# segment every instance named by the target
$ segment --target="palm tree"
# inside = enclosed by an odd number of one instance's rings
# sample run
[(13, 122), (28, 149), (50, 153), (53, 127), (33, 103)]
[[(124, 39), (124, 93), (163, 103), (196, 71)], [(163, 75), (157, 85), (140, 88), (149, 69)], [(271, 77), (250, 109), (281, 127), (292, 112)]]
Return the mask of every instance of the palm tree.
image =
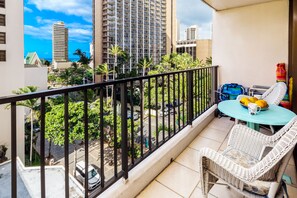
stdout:
[[(153, 58), (144, 57), (146, 58), (141, 59), (139, 63), (138, 64), (139, 69), (142, 69), (142, 76), (145, 76), (145, 73), (146, 69), (151, 67), (153, 62), (152, 59)], [(142, 91), (141, 96), (142, 103), (140, 104), (142, 104), (141, 107), (143, 113), (144, 111), (144, 91)], [(144, 84), (141, 86), (143, 86), (142, 90), (144, 90)], [(149, 86), (149, 90), (150, 92), (150, 88)]]
[(115, 80), (115, 73), (117, 65), (117, 60), (119, 56), (123, 56), (125, 54), (123, 50), (117, 45), (113, 45), (109, 50), (109, 53), (114, 56), (115, 61), (114, 59), (113, 74), (113, 80)]
[[(113, 54), (115, 61), (114, 59), (113, 72), (113, 80), (115, 80), (115, 73), (117, 65), (117, 61), (118, 57), (124, 55), (124, 51), (117, 45), (113, 45), (109, 50), (109, 52), (112, 56)], [(114, 88), (112, 85), (112, 92), (111, 96), (113, 97), (114, 92)]]
[(72, 54), (78, 56), (79, 56), (79, 58), (78, 62), (79, 62), (83, 65), (88, 65), (90, 63), (91, 59), (86, 56), (86, 53), (81, 51), (81, 49), (76, 49), (74, 53)]
[[(106, 77), (106, 81), (110, 80), (109, 79), (109, 74), (113, 72), (113, 70), (111, 71), (109, 70), (108, 65), (109, 64), (106, 63), (98, 65), (95, 69), (95, 73), (99, 75), (105, 75)], [(107, 86), (106, 95), (106, 99), (108, 99), (108, 88)]]
[(208, 57), (207, 57), (205, 62), (206, 62), (207, 67), (208, 66), (211, 66), (212, 64), (212, 56)]
[(145, 73), (146, 69), (151, 67), (153, 63), (153, 62), (152, 58), (144, 57), (146, 58), (141, 59), (139, 63), (138, 62), (138, 66), (141, 70), (142, 68), (142, 75), (145, 76)]
[[(32, 162), (33, 138), (33, 116), (35, 112), (34, 112), (37, 106), (38, 108), (38, 100), (37, 98), (35, 99), (30, 99), (22, 101), (17, 102), (17, 105), (19, 106), (28, 107), (26, 108), (30, 109), (30, 113), (31, 129), (30, 146), (30, 162)], [(13, 93), (19, 95), (23, 94), (32, 93), (37, 91), (37, 87), (35, 86), (27, 86), (23, 88), (19, 88), (18, 90), (13, 91)]]

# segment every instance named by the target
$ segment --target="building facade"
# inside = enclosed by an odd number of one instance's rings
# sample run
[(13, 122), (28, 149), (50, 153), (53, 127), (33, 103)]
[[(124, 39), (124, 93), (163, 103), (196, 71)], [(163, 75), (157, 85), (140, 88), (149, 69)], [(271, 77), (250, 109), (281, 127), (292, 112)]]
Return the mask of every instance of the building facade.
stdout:
[(192, 26), (191, 26), (186, 29), (186, 33), (187, 37), (186, 40), (197, 40), (198, 38), (198, 26), (194, 25)]
[(212, 40), (208, 39), (202, 39), (198, 40), (188, 40), (178, 41), (177, 43), (176, 50), (178, 54), (186, 53), (190, 54), (193, 58), (194, 59), (198, 59), (204, 61), (206, 61), (206, 58), (208, 58), (212, 56)]
[[(1, 67), (0, 82), (1, 86), (0, 93), (0, 97), (3, 96), (12, 95), (12, 91), (22, 87), (24, 87), (24, 44), (24, 30), (23, 17), (24, 13), (23, 8), (23, 1), (15, 0), (0, 0), (0, 69)], [(0, 105), (0, 124), (1, 128), (0, 137), (0, 145), (3, 145), (8, 148), (6, 155), (9, 159), (11, 152), (11, 116), (10, 109), (7, 109), (7, 105)], [(17, 107), (17, 143), (18, 147), (17, 154), (23, 161), (24, 158), (24, 112), (22, 107)]]
[(94, 6), (94, 52), (95, 65), (106, 63), (110, 65), (114, 64), (114, 59), (113, 55), (109, 53), (109, 49), (113, 46), (117, 45), (127, 52), (130, 58), (121, 71), (125, 72), (134, 69), (140, 60), (146, 57), (152, 57), (154, 64), (160, 61), (162, 55), (175, 51), (176, 31), (176, 0), (104, 0), (102, 1), (95, 1)]
[(52, 53), (53, 62), (67, 62), (68, 60), (68, 28), (66, 28), (64, 22), (58, 22), (54, 24), (53, 25), (52, 44), (52, 45), (53, 55)]

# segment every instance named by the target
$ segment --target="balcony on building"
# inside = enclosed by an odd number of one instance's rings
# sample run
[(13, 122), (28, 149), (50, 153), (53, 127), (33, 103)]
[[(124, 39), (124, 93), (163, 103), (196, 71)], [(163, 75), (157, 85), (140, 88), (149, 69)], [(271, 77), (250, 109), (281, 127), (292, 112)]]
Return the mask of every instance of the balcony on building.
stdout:
[[(279, 62), (293, 63), (289, 59), (297, 55), (288, 52), (290, 39), (289, 28), (289, 1), (285, 0), (233, 1), (219, 1), (203, 0), (214, 9), (213, 34), (213, 65), (219, 66), (205, 67), (181, 71), (106, 82), (48, 91), (19, 96), (11, 96), (0, 98), (0, 105), (11, 105), (11, 135), (12, 149), (8, 150), (10, 161), (0, 167), (8, 168), (8, 196), (27, 195), (30, 184), (25, 178), (26, 172), (31, 171), (37, 171), (38, 180), (35, 184), (34, 192), (42, 197), (49, 196), (51, 181), (49, 173), (56, 167), (45, 166), (47, 143), (44, 136), (46, 104), (47, 98), (54, 95), (61, 95), (64, 105), (65, 126), (69, 126), (69, 108), (68, 104), (73, 93), (80, 94), (82, 99), (84, 136), (81, 142), (80, 160), (95, 164), (101, 177), (100, 185), (94, 191), (85, 191), (84, 188), (88, 188), (88, 182), (78, 183), (72, 175), (72, 168), (68, 166), (74, 151), (69, 149), (69, 131), (65, 130), (65, 144), (62, 148), (62, 159), (59, 167), (60, 197), (71, 197), (74, 188), (77, 196), (98, 197), (202, 197), (200, 185), (200, 176), (198, 158), (201, 147), (209, 147), (217, 151), (221, 151), (225, 149), (230, 131), (235, 122), (228, 117), (216, 118), (215, 113), (217, 109), (217, 96), (216, 92), (220, 84), (236, 82), (250, 88), (253, 84), (272, 85), (275, 81), (275, 65)], [(38, 152), (41, 158), (41, 165), (31, 170), (22, 166), (17, 157), (17, 142), (16, 115), (18, 111), (17, 102), (38, 97), (40, 104), (40, 132)], [(106, 97), (112, 88), (116, 94), (112, 96), (113, 108), (109, 110), (114, 115), (112, 119), (114, 126), (120, 120), (120, 127), (116, 126), (113, 133), (107, 134), (110, 129), (99, 122), (99, 137), (95, 145), (88, 137), (88, 122), (89, 100), (88, 91), (91, 90), (97, 93), (98, 99), (99, 116), (101, 121), (105, 119), (106, 113), (103, 107)], [(293, 198), (297, 193), (296, 167), (293, 157), (289, 163), (285, 172), (291, 179), (292, 183), (288, 185), (288, 192)], [(243, 197), (235, 192), (221, 185), (214, 185), (208, 197)], [(142, 94), (145, 86), (151, 88), (146, 96), (140, 94), (138, 104), (133, 104), (134, 85), (137, 85), (137, 91)], [(113, 135), (111, 144), (107, 145), (104, 138), (109, 135)], [(271, 131), (260, 128), (262, 133), (271, 135)], [(91, 157), (95, 153), (95, 162), (91, 162)], [(104, 1), (103, 3), (111, 4), (115, 1)], [(133, 128), (139, 122), (139, 128)], [(138, 116), (133, 117), (136, 111)], [(133, 151), (138, 147), (137, 153)], [(158, 95), (160, 91), (162, 98)], [(107, 28), (102, 29), (106, 32)]]

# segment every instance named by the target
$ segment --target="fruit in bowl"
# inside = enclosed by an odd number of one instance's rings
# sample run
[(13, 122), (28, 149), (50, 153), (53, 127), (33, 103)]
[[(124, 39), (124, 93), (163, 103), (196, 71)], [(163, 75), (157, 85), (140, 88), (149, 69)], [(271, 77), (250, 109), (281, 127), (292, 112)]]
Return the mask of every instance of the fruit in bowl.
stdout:
[(264, 100), (258, 100), (254, 103), (256, 104), (262, 108), (267, 108), (268, 106), (267, 102)]
[(249, 100), (250, 102), (255, 103), (256, 103), (257, 100), (258, 102), (258, 98), (254, 97), (250, 97)]
[(250, 98), (244, 97), (242, 99), (241, 97), (240, 103), (245, 106), (249, 106), (248, 105), (251, 101), (248, 99)]
[(268, 105), (269, 106), (265, 100), (260, 100), (254, 97), (249, 97), (251, 98), (245, 97), (241, 98), (240, 101), (241, 105), (247, 108), (249, 103), (254, 103), (258, 105), (260, 108), (261, 106), (261, 110), (265, 110), (268, 109)]

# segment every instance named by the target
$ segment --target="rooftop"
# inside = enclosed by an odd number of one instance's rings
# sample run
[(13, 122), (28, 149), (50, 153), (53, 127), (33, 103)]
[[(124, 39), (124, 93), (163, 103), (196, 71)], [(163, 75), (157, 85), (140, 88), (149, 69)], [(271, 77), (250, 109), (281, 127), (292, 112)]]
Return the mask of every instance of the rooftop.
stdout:
[[(18, 195), (23, 198), (40, 197), (41, 190), (40, 187), (40, 168), (31, 167), (29, 168), (25, 168), (20, 160), (18, 160), (18, 172), (17, 177)], [(46, 183), (51, 184), (46, 186), (47, 193), (47, 197), (51, 198), (59, 197), (63, 197), (65, 193), (64, 178), (65, 178), (64, 173), (65, 175), (64, 167), (60, 166), (54, 166), (52, 167), (46, 167), (45, 170), (46, 179)], [(0, 165), (0, 186), (8, 186), (4, 188), (0, 188), (0, 192), (1, 198), (7, 198), (11, 197), (11, 185), (9, 185), (11, 182), (11, 165), (10, 161)], [(72, 176), (69, 181), (70, 189), (70, 193), (71, 197), (76, 198), (83, 197), (82, 187)]]

